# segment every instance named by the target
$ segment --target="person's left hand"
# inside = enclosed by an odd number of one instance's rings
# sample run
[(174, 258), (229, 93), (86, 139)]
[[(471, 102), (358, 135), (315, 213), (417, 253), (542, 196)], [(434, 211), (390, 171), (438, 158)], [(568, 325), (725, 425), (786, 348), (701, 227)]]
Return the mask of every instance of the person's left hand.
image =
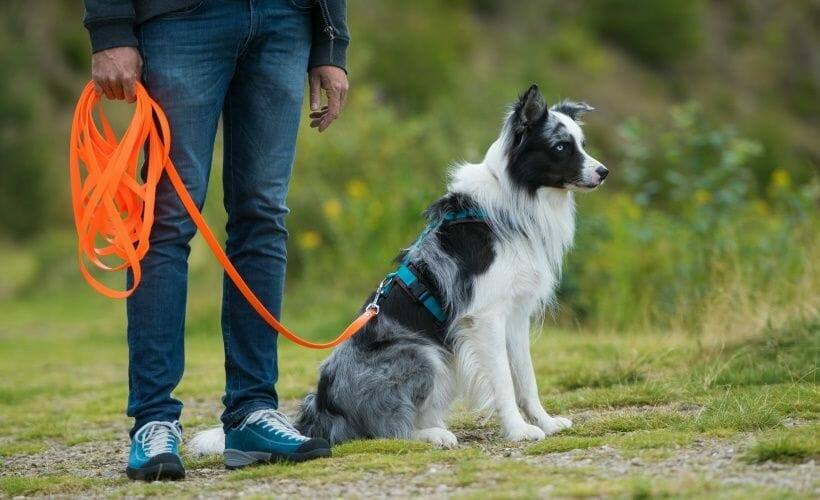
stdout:
[[(318, 66), (311, 69), (309, 73), (311, 119), (310, 128), (318, 128), (319, 133), (325, 131), (339, 115), (345, 103), (348, 89), (347, 73), (340, 68), (333, 66)], [(321, 106), (321, 90), (324, 90), (327, 97), (327, 106)]]

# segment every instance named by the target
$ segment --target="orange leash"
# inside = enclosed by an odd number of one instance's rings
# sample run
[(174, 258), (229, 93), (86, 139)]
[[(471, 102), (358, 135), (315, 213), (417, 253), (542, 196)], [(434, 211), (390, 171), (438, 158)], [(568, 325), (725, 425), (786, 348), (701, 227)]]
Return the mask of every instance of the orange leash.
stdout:
[[(127, 298), (140, 283), (142, 275), (140, 262), (149, 249), (149, 236), (153, 224), (156, 187), (164, 170), (180, 199), (214, 255), (237, 288), (261, 317), (280, 334), (298, 345), (313, 349), (333, 348), (357, 333), (378, 311), (378, 306), (369, 306), (335, 340), (325, 343), (310, 342), (298, 336), (283, 325), (265, 308), (232, 264), (191, 197), (170, 158), (170, 129), (163, 111), (139, 83), (136, 87), (136, 110), (130, 123), (119, 143), (100, 105), (93, 83), (89, 83), (82, 92), (75, 110), (70, 137), (70, 178), (75, 224), (78, 236), (78, 257), (80, 270), (84, 278), (96, 291), (110, 298)], [(133, 273), (133, 286), (126, 290), (115, 290), (102, 283), (91, 274), (87, 261), (103, 271), (119, 271), (130, 268)], [(143, 183), (139, 174), (139, 154), (146, 144), (148, 149), (146, 178)], [(103, 133), (98, 130), (93, 117), (95, 107), (99, 113)], [(116, 266), (102, 263), (101, 257), (120, 259)]]

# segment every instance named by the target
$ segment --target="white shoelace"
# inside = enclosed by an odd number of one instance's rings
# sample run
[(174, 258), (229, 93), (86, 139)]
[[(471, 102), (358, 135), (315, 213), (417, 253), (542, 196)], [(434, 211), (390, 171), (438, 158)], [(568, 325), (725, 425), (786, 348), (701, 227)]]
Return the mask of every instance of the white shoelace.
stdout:
[(240, 425), (239, 429), (242, 430), (248, 425), (259, 423), (264, 429), (272, 431), (284, 437), (301, 441), (306, 441), (309, 439), (300, 434), (298, 430), (289, 422), (286, 416), (277, 410), (269, 409), (262, 409), (254, 412), (247, 416), (244, 422)]
[(142, 445), (147, 457), (152, 457), (162, 453), (169, 453), (173, 452), (173, 445), (181, 439), (181, 433), (179, 427), (178, 422), (153, 421), (146, 424), (137, 431), (134, 436), (134, 441)]

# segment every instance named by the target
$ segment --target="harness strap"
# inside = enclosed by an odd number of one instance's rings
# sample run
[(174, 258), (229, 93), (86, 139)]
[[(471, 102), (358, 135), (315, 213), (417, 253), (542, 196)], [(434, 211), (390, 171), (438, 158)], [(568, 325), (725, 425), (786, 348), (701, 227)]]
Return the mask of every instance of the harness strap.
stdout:
[(396, 272), (396, 277), (401, 280), (408, 292), (430, 312), (435, 317), (438, 322), (443, 323), (446, 319), (445, 313), (441, 305), (425, 284), (420, 281), (409, 265), (405, 264), (401, 264)]
[[(419, 278), (407, 256), (405, 256), (396, 271), (387, 275), (374, 300), (374, 306), (381, 297), (385, 297), (389, 293), (395, 280), (398, 279), (411, 296), (428, 310), (438, 323), (444, 323), (447, 318), (446, 312), (440, 302)], [(412, 247), (418, 246), (429, 234), (434, 232), (443, 224), (449, 222), (466, 222), (483, 221), (485, 217), (483, 211), (473, 208), (457, 211), (445, 212), (438, 221), (429, 223)]]

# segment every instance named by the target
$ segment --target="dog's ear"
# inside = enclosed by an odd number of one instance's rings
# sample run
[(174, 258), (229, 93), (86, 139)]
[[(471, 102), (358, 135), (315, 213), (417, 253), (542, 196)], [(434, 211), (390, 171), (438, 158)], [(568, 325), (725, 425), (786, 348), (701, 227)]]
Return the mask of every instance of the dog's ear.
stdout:
[(575, 121), (579, 120), (584, 113), (595, 110), (596, 109), (584, 102), (579, 102), (564, 100), (552, 107), (551, 110), (565, 114)]
[(537, 121), (547, 112), (547, 105), (537, 85), (533, 84), (520, 96), (519, 101), (516, 107), (516, 130), (521, 132)]

